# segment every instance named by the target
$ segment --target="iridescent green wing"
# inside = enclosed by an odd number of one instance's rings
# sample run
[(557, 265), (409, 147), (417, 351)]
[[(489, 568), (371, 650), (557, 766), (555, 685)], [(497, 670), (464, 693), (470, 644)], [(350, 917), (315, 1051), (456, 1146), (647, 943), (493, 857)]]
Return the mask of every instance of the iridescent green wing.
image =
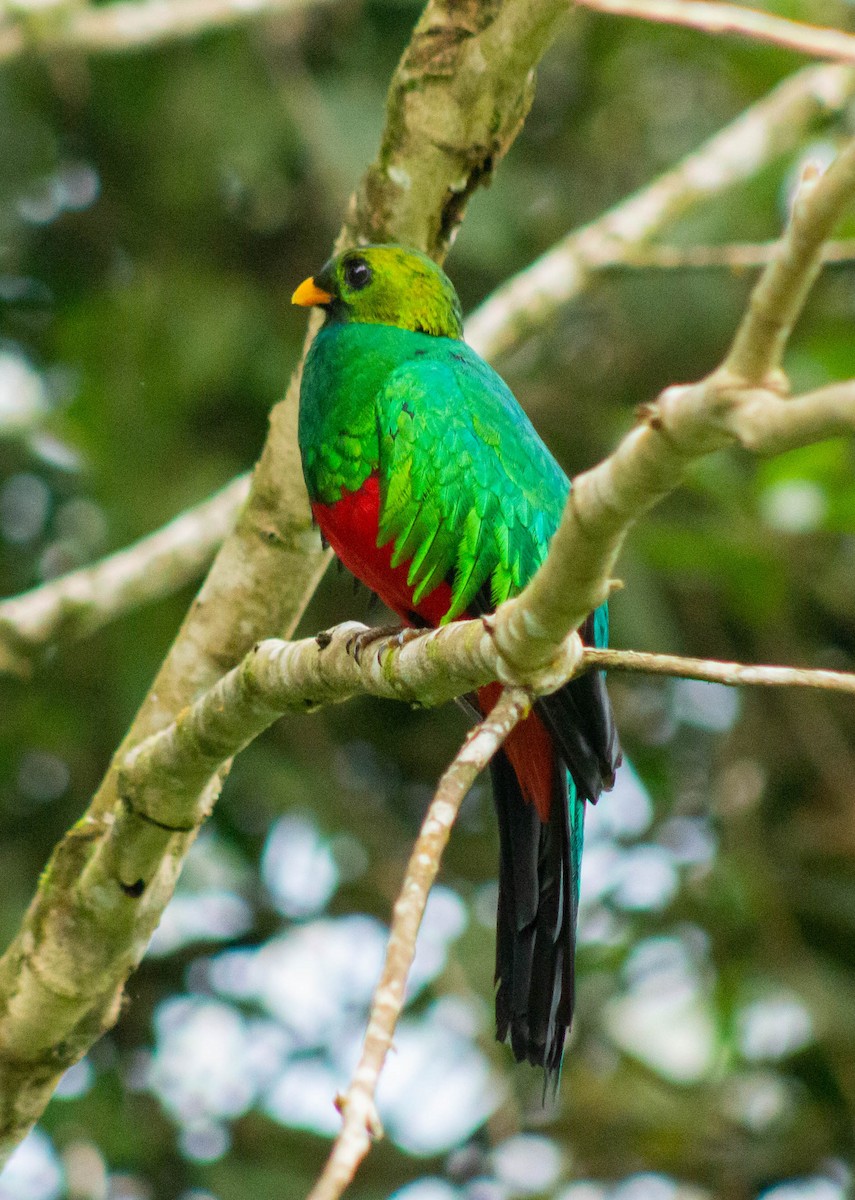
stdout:
[(562, 510), (569, 484), (504, 382), (465, 345), (437, 339), (438, 347), (428, 356), (409, 360), (391, 374), (376, 400), (380, 454), (379, 474), (381, 504), (378, 545), (394, 541), (393, 565), (409, 563), (409, 580), (416, 604), (444, 579), (452, 585), (452, 603), (444, 621), (462, 615), (478, 592), (489, 584), (493, 605), (520, 591), (542, 561)]

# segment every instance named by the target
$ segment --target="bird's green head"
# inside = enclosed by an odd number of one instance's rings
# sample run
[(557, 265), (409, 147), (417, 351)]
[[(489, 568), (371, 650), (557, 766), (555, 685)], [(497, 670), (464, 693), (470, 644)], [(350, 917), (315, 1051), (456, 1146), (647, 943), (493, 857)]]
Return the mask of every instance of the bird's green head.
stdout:
[(331, 259), (318, 274), (304, 281), (293, 294), (291, 302), (304, 306), (320, 306), (326, 310), (329, 321), (390, 325), (432, 335), (458, 339), (462, 336), (462, 317), (460, 303), (453, 285), (440, 267), (424, 254), (393, 245), (376, 245), (349, 249)]

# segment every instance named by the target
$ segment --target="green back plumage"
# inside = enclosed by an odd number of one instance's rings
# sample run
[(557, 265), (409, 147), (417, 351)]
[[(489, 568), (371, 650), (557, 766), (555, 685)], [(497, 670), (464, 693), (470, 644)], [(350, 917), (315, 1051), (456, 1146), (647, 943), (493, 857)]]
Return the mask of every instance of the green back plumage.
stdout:
[(305, 366), (300, 424), (300, 441), (311, 498), (328, 504), (359, 488), (371, 472), (379, 473), (381, 504), (378, 545), (394, 542), (393, 565), (409, 561), (415, 604), (445, 578), (453, 581), (453, 600), (446, 621), (459, 616), (486, 583), (494, 605), (521, 590), (542, 560), (566, 500), (569, 483), (500, 377), (463, 343), (388, 326), (332, 322), (319, 333)]
[[(486, 586), (494, 606), (521, 590), (542, 562), (566, 501), (570, 484), (502, 379), (462, 341), (461, 309), (454, 287), (443, 271), (425, 255), (393, 245), (350, 249), (330, 261), (312, 281), (329, 296), (326, 322), (310, 350), (302, 380), (299, 437), (310, 498), (328, 505), (359, 489), (373, 472), (379, 477), (381, 506), (377, 545), (393, 542), (393, 566), (407, 562), (416, 604), (444, 579), (452, 582), (453, 600), (445, 620), (457, 618)], [(607, 615), (603, 607), (596, 620), (597, 643), (607, 642)]]
[(407, 363), (391, 375), (378, 403), (381, 498), (379, 544), (394, 541), (393, 563), (411, 561), (409, 583), (416, 587), (415, 604), (443, 579), (453, 579), (451, 605), (444, 620), (459, 618), (482, 587), (488, 585), (493, 606), (521, 590), (543, 559), (562, 510), (569, 484), (501, 379), (466, 346), (439, 345), (415, 363)]

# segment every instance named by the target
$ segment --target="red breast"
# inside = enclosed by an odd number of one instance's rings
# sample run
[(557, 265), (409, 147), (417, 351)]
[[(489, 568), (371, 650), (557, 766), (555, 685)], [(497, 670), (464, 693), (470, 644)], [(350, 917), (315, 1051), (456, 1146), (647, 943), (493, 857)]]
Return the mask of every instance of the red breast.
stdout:
[[(413, 589), (407, 582), (408, 564), (390, 565), (394, 547), (391, 541), (381, 547), (377, 546), (380, 501), (378, 477), (372, 474), (358, 491), (345, 494), (334, 504), (312, 503), (312, 512), (324, 537), (347, 568), (408, 625), (414, 624), (414, 614), (433, 627), (438, 626), (450, 606), (452, 593), (449, 584), (443, 581), (417, 604), (413, 604)], [(547, 821), (551, 803), (556, 758), (550, 735), (536, 713), (515, 729), (507, 740), (504, 749), (515, 771), (525, 799), (534, 805), (542, 821)], [(479, 704), (483, 713), (489, 712), (498, 698), (502, 687), (495, 683), (479, 690)]]

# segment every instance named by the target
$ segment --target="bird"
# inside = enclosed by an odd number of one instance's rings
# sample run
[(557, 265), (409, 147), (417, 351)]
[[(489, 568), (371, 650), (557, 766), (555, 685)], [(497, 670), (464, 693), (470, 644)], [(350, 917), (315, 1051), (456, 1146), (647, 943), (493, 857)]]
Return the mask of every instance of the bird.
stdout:
[[(307, 354), (301, 381), (298, 440), (313, 519), (338, 558), (409, 627), (423, 628), (487, 614), (523, 589), (545, 558), (572, 485), (502, 378), (464, 342), (461, 304), (449, 277), (430, 257), (413, 249), (387, 243), (352, 247), (336, 255), (293, 291), (293, 304), (322, 309), (326, 317)], [(509, 1043), (515, 1060), (544, 1068), (545, 1087), (557, 1083), (574, 1005), (574, 960), (585, 808), (612, 786), (622, 755), (602, 672), (588, 672), (538, 700), (490, 763), (499, 834), (499, 856), (495, 983), (496, 1037)], [(583, 641), (603, 648), (608, 642), (608, 612), (605, 603), (591, 614), (580, 630)], [(472, 698), (481, 714), (489, 713), (502, 688), (492, 683)]]

